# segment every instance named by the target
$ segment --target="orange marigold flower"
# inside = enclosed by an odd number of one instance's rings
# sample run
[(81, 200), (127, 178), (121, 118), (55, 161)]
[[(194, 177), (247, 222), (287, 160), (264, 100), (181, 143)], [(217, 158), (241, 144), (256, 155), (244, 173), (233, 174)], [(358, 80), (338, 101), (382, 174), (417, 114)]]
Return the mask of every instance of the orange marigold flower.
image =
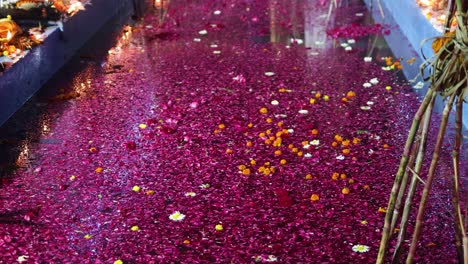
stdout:
[(276, 139), (275, 136), (271, 136), (270, 135), (269, 140), (274, 141)]
[(90, 147), (89, 150), (90, 153), (96, 153), (97, 152), (97, 148), (95, 147)]
[(233, 152), (233, 150), (231, 149), (227, 149), (226, 152), (226, 154), (232, 154)]
[(312, 179), (312, 175), (311, 174), (307, 174), (305, 177), (306, 180), (311, 180)]
[(288, 147), (289, 149), (293, 149), (294, 147), (294, 145), (293, 144), (289, 144)]
[(344, 154), (349, 154), (350, 153), (350, 149), (346, 148), (347, 149), (343, 149), (342, 152)]
[(332, 147), (337, 147), (338, 145), (339, 144), (335, 141), (333, 142), (332, 143)]
[(242, 174), (245, 175), (250, 175), (251, 172), (249, 168), (246, 168), (242, 170)]
[(263, 132), (261, 132), (260, 134), (259, 132), (259, 137), (262, 138), (266, 136), (267, 135)]
[(344, 97), (340, 100), (345, 103), (349, 101), (348, 100), (346, 97)]
[(347, 98), (352, 98), (356, 96), (356, 93), (353, 91), (348, 91), (346, 95)]
[(247, 126), (250, 128), (254, 127), (253, 126), (252, 122), (251, 124), (250, 122)]
[(316, 102), (317, 101), (313, 98), (310, 98), (309, 103), (311, 104), (315, 104)]
[(350, 144), (350, 140), (344, 140), (343, 142), (342, 140), (342, 145), (345, 146), (349, 146)]
[(348, 183), (351, 184), (353, 184), (355, 181), (353, 179), (349, 179)]
[(310, 198), (311, 201), (318, 201), (319, 199), (319, 195), (317, 194), (312, 194)]
[(317, 99), (321, 98), (321, 94), (322, 93), (318, 92), (315, 94), (315, 98), (317, 98)]
[(303, 141), (301, 142), (302, 146), (305, 146), (309, 144), (309, 142), (307, 141)]
[(268, 113), (268, 109), (265, 107), (262, 108), (258, 111), (262, 114), (264, 114)]
[(271, 172), (272, 171), (268, 168), (264, 168), (266, 169), (262, 172), (266, 175), (269, 175)]
[(271, 145), (272, 143), (273, 142), (269, 139), (266, 139), (264, 143), (268, 145)]
[(251, 161), (250, 159), (250, 164), (252, 165), (256, 165), (256, 160), (252, 159)]
[(293, 148), (292, 151), (294, 153), (298, 153), (299, 151), (299, 149), (297, 148)]
[(341, 180), (342, 179), (346, 179), (347, 177), (347, 175), (343, 173), (341, 174), (340, 175)]
[(268, 123), (272, 123), (273, 122), (272, 118), (267, 118), (266, 121)]
[(220, 129), (224, 129), (225, 127), (225, 125), (221, 123), (221, 124), (218, 125), (219, 130)]
[(335, 171), (332, 175), (332, 179), (335, 180), (337, 180), (339, 178), (340, 174), (336, 172)]
[(242, 164), (243, 165), (239, 165), (238, 168), (238, 169), (242, 171), (243, 170), (247, 167), (246, 166)]
[(283, 160), (280, 160), (280, 164), (283, 165), (287, 164), (287, 161), (285, 159), (281, 159)]
[(265, 171), (266, 168), (262, 166), (260, 167), (259, 167), (258, 171), (261, 173)]
[(252, 147), (253, 145), (254, 144), (250, 141), (249, 140), (246, 144), (247, 147)]
[(369, 185), (365, 185), (364, 184), (363, 189), (367, 190), (371, 188), (370, 187)]
[(352, 140), (353, 144), (355, 144), (355, 145), (360, 143), (360, 139), (358, 138), (353, 138), (353, 142)]
[(383, 144), (383, 148), (387, 149), (388, 147), (389, 149), (389, 145), (387, 144)]
[(95, 170), (96, 173), (102, 173), (103, 172), (103, 168), (101, 167), (97, 167)]
[(282, 154), (281, 150), (277, 150), (273, 153), (277, 156), (278, 156)]
[(271, 129), (267, 129), (269, 130), (266, 130), (266, 134), (268, 135), (272, 134), (272, 133)]
[(278, 128), (279, 127), (282, 127), (283, 126), (283, 122), (281, 121), (277, 123)]
[(282, 131), (278, 131), (275, 135), (277, 136), (275, 137), (280, 137), (284, 134), (283, 133)]
[(334, 139), (338, 142), (342, 142), (343, 140), (343, 139), (340, 135), (336, 134), (334, 137)]
[(301, 151), (300, 151), (296, 154), (300, 157), (304, 156), (303, 155), (303, 152)]
[(350, 193), (350, 192), (349, 188), (345, 187), (346, 188), (343, 188), (341, 192), (343, 193), (341, 194), (345, 194), (345, 195)]
[(184, 240), (183, 243), (186, 244), (190, 244), (190, 240)]
[(317, 135), (318, 134), (318, 130), (317, 129), (313, 129), (311, 133), (313, 134), (311, 135)]

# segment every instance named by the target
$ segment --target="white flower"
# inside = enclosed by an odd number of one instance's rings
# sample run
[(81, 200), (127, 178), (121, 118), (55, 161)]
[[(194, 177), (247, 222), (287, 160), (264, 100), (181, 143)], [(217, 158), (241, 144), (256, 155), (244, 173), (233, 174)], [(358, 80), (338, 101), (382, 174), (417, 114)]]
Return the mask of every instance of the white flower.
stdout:
[(305, 149), (309, 149), (310, 147), (310, 145), (308, 144), (306, 144), (302, 147)]
[(364, 62), (371, 62), (372, 61), (372, 57), (364, 57)]
[(373, 154), (374, 152), (374, 150), (370, 149), (368, 152), (368, 154)]
[(366, 111), (366, 110), (370, 110), (372, 108), (369, 106), (361, 106), (360, 109)]
[(213, 54), (221, 54), (221, 51), (217, 50), (213, 51)]
[(349, 39), (346, 41), (350, 44), (354, 44), (355, 42), (355, 40), (353, 39)]
[(185, 193), (185, 196), (188, 197), (195, 197), (196, 195), (196, 193), (194, 192), (189, 192)]
[(169, 216), (169, 220), (170, 219), (174, 221), (182, 221), (185, 217), (186, 216), (178, 211), (177, 211), (173, 213)]
[(272, 76), (276, 74), (273, 72), (265, 72), (264, 74), (267, 76)]
[(198, 32), (200, 35), (205, 35), (209, 32), (206, 30), (202, 30)]
[(202, 189), (206, 189), (210, 187), (210, 184), (206, 184), (208, 183), (204, 184), (201, 184), (199, 187)]
[(347, 51), (351, 51), (352, 49), (352, 47), (348, 46), (349, 47), (345, 47), (346, 52)]
[(368, 100), (367, 105), (372, 106), (370, 105), (374, 105), (374, 102), (373, 101), (369, 101)]
[(391, 67), (389, 66), (385, 66), (387, 67), (382, 67), (382, 70), (386, 71), (390, 71), (391, 69)]
[(372, 86), (372, 84), (367, 82), (363, 84), (363, 87), (368, 88)]
[(273, 255), (269, 255), (267, 259), (266, 258), (266, 262), (274, 262), (278, 261), (277, 257)]
[(308, 153), (307, 153), (303, 156), (306, 158), (311, 158), (312, 156), (312, 154)]
[(193, 41), (196, 42), (201, 42), (201, 39), (199, 38), (194, 38)]
[(341, 43), (341, 45), (340, 43), (341, 47), (345, 48), (349, 46), (349, 44), (347, 43)]
[(270, 102), (272, 103), (270, 104), (275, 105), (279, 105), (279, 102), (276, 100), (274, 100)]
[(361, 17), (365, 14), (361, 13), (356, 13), (355, 16), (360, 17)]
[(287, 129), (288, 133), (292, 134), (293, 132), (294, 134), (294, 129), (288, 129), (288, 131)]
[(220, 10), (216, 10), (212, 13), (215, 15), (220, 15), (221, 13), (221, 11)]
[(310, 142), (308, 142), (312, 145), (317, 146), (320, 144), (320, 141), (316, 139), (314, 140), (313, 140)]
[(308, 114), (308, 110), (302, 109), (298, 111), (300, 114)]
[(340, 155), (335, 158), (338, 160), (344, 160), (345, 157), (342, 155)]
[(357, 244), (359, 245), (354, 245), (352, 248), (353, 251), (356, 252), (362, 253), (370, 251), (369, 250), (369, 246), (363, 245)]
[(319, 53), (317, 52), (310, 52), (310, 55), (315, 56), (319, 55)]
[(296, 38), (292, 38), (290, 39), (291, 43), (296, 43), (300, 45), (303, 44), (304, 41), (301, 39)]
[(211, 44), (210, 47), (212, 48), (216, 48), (219, 46), (216, 44)]
[(422, 89), (424, 86), (424, 82), (420, 81), (415, 85), (412, 87), (415, 89)]
[(23, 255), (21, 257), (20, 255), (17, 259), (17, 261), (21, 263), (21, 262), (25, 262), (29, 260), (26, 260), (30, 257), (29, 256)]
[(377, 78), (372, 78), (369, 82), (372, 84), (378, 84), (379, 82)]

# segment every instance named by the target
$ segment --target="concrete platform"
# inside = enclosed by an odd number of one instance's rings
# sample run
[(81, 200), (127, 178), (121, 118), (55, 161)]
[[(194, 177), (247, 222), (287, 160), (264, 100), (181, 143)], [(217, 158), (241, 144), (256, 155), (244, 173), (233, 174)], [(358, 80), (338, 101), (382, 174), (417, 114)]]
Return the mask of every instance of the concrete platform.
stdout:
[(63, 32), (56, 28), (51, 32), (42, 45), (36, 47), (32, 50), (22, 59), (7, 70), (0, 77), (0, 126), (16, 111), (48, 80), (72, 57), (77, 50), (81, 47), (100, 29), (109, 21), (115, 19), (120, 19), (123, 23), (129, 19), (132, 15), (141, 15), (144, 11), (144, 0), (122, 0), (118, 1), (110, 0), (102, 0), (98, 1), (93, 1), (91, 5), (84, 11), (79, 12), (64, 23)]

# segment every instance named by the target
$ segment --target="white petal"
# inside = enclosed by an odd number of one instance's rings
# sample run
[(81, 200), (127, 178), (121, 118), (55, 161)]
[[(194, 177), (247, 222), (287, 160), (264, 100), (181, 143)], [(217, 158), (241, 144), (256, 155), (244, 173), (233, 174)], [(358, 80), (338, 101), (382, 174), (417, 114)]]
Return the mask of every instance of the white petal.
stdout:
[(264, 74), (267, 76), (272, 76), (276, 74), (273, 72), (265, 72)]
[(206, 30), (202, 30), (198, 32), (200, 35), (205, 35), (209, 32)]
[(372, 57), (364, 57), (364, 62), (371, 62), (372, 61)]
[(279, 102), (276, 100), (274, 100), (270, 102), (272, 103), (270, 104), (275, 105), (279, 105)]
[(300, 114), (308, 114), (308, 110), (302, 109), (298, 111)]
[(220, 10), (216, 10), (212, 13), (215, 15), (220, 15), (221, 13), (221, 11)]
[(372, 84), (367, 82), (363, 84), (363, 87), (368, 88), (372, 86)]

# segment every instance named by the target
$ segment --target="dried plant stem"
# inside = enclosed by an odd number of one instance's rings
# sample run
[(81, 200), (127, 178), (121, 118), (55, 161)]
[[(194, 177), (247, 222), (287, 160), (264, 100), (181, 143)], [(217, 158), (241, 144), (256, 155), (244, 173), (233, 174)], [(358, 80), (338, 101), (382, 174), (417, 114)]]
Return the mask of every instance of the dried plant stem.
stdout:
[(456, 106), (455, 131), (455, 138), (452, 157), (453, 161), (454, 174), (452, 200), (454, 212), (455, 232), (456, 245), (459, 263), (464, 263), (463, 260), (465, 258), (465, 262), (468, 261), (464, 256), (464, 252), (463, 245), (463, 238), (466, 237), (466, 232), (464, 227), (463, 216), (460, 205), (460, 185), (459, 187), (460, 179), (460, 154), (462, 138), (463, 102), (463, 97), (459, 97)]
[(424, 115), (429, 104), (432, 99), (434, 91), (431, 89), (429, 89), (422, 103), (414, 117), (410, 131), (405, 145), (403, 154), (401, 159), (399, 168), (391, 191), (391, 195), (389, 201), (383, 229), (382, 233), (382, 237), (380, 245), (376, 263), (381, 264), (384, 262), (385, 254), (386, 249), (391, 232), (390, 227), (393, 215), (396, 197), (400, 186), (403, 175), (406, 170), (408, 162), (408, 157), (414, 141), (415, 136), (419, 128), (422, 116)]
[(406, 263), (409, 264), (413, 263), (414, 258), (419, 240), (422, 228), (423, 220), (424, 213), (427, 201), (429, 195), (432, 187), (432, 183), (435, 175), (435, 172), (439, 158), (442, 147), (448, 121), (449, 114), (452, 108), (455, 98), (457, 94), (453, 93), (450, 97), (448, 102), (445, 106), (443, 111), (443, 115), (437, 138), (435, 148), (432, 159), (429, 169), (428, 176), (423, 191), (420, 203), (416, 220), (415, 230), (414, 231), (409, 253), (406, 260)]
[(431, 121), (436, 95), (436, 93), (433, 93), (429, 106), (427, 109), (422, 125), (420, 144), (417, 155), (413, 175), (405, 202), (405, 204), (400, 225), (400, 229), (396, 246), (392, 262), (396, 264), (401, 262), (399, 260), (401, 252), (401, 247), (403, 242), (405, 238), (409, 215), (412, 205), (413, 198), (416, 191), (419, 176), (422, 166), (426, 149), (428, 133)]

